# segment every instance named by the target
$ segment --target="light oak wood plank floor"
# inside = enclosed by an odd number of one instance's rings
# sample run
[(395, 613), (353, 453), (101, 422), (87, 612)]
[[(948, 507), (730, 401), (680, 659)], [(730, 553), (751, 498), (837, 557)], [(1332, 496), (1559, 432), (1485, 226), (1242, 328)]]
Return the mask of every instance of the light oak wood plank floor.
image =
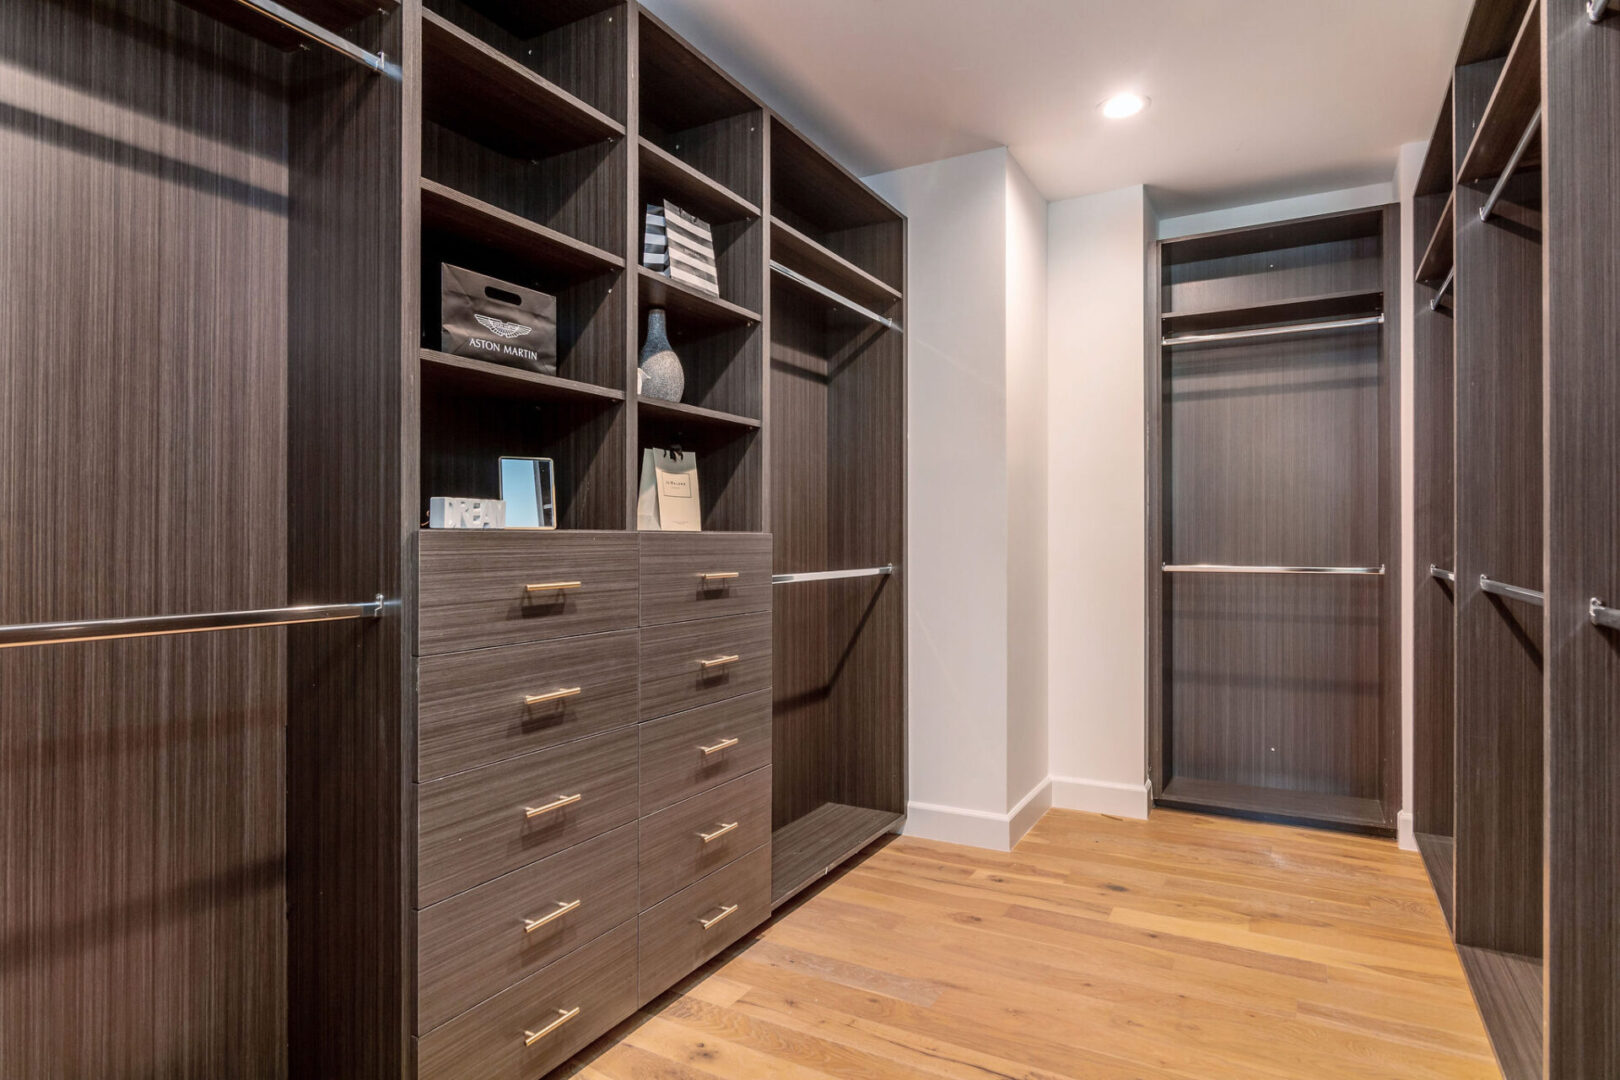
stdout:
[(1009, 855), (908, 838), (894, 839), (642, 1012), (565, 1069), (578, 1080), (758, 1080), (928, 1078), (944, 1080), (1272, 1080), (1496, 1078), (1500, 1075), (1420, 859), (1388, 841), (1174, 812), (1158, 812), (1147, 822), (1052, 810)]

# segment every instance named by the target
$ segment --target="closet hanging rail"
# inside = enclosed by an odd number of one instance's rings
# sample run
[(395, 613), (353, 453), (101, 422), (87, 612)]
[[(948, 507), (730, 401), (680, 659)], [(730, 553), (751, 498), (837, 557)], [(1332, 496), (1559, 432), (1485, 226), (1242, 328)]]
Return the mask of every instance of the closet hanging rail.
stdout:
[(1593, 625), (1611, 629), (1620, 629), (1620, 609), (1612, 608), (1605, 605), (1601, 599), (1595, 597), (1590, 600), (1589, 607), (1590, 619)]
[(838, 580), (891, 575), (894, 570), (893, 564), (875, 567), (841, 570), (795, 573), (775, 574), (772, 578), (773, 585), (818, 581)]
[(1480, 221), (1488, 221), (1492, 214), (1506, 185), (1516, 172), (1523, 157), (1540, 127), (1542, 116), (1542, 110), (1538, 108), (1527, 126), (1525, 131), (1485, 203), (1479, 211)]
[(1545, 601), (1544, 593), (1540, 591), (1512, 585), (1491, 579), (1487, 575), (1481, 574), (1479, 580), (1480, 589), (1484, 592), (1541, 606)]
[(388, 60), (384, 52), (372, 53), (363, 48), (272, 0), (236, 0), (236, 2), (311, 40), (343, 55), (372, 71), (398, 80), (403, 76), (400, 67)]
[(1296, 575), (1378, 576), (1385, 573), (1384, 565), (1363, 567), (1347, 566), (1318, 566), (1314, 567), (1292, 566), (1236, 565), (1199, 563), (1195, 564), (1162, 564), (1162, 570), (1167, 573)]
[(1440, 568), (1432, 563), (1429, 567), (1429, 574), (1436, 579), (1455, 584), (1456, 580), (1455, 572)]
[(1202, 333), (1192, 333), (1175, 336), (1166, 336), (1161, 339), (1161, 345), (1165, 346), (1274, 337), (1383, 324), (1386, 318), (1382, 314), (1360, 317), (1244, 330)]
[(179, 615), (121, 618), (0, 626), (0, 649), (42, 645), (147, 637), (361, 619), (377, 619), (383, 614), (384, 598), (380, 594), (372, 601)]
[(1437, 311), (1444, 296), (1454, 286), (1456, 270), (1453, 266), (1442, 282), (1434, 297), (1430, 302), (1431, 311)]
[(835, 302), (889, 329), (904, 333), (901, 325), (886, 317), (836, 292), (808, 277), (772, 260), (770, 266), (772, 271), (790, 279)]

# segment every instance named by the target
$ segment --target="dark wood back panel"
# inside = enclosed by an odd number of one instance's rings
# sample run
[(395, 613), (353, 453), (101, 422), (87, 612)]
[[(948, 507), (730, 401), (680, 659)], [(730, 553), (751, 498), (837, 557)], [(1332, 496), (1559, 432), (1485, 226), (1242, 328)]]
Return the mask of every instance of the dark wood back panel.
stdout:
[(1554, 1080), (1620, 1075), (1620, 919), (1620, 631), (1595, 628), (1586, 617), (1590, 597), (1620, 606), (1620, 444), (1615, 437), (1614, 417), (1620, 412), (1620, 279), (1614, 253), (1620, 248), (1620, 214), (1607, 181), (1620, 167), (1614, 127), (1620, 114), (1620, 24), (1613, 13), (1597, 25), (1588, 24), (1580, 0), (1542, 0), (1545, 33), (1543, 158), (1546, 223), (1547, 552), (1546, 773), (1549, 790), (1545, 866), (1546, 1078)]

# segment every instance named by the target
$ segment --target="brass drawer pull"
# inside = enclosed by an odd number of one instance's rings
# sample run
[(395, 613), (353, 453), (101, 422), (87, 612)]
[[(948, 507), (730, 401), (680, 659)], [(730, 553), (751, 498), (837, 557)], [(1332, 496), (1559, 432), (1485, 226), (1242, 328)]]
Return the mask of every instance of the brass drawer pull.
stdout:
[(531, 1046), (579, 1015), (581, 1010), (579, 1006), (568, 1009), (559, 1009), (557, 1018), (537, 1031), (525, 1031), (524, 1046)]
[(524, 587), (527, 593), (533, 593), (559, 591), (577, 589), (582, 588), (582, 581), (562, 581), (528, 584)]
[(524, 925), (525, 933), (531, 933), (580, 907), (582, 901), (579, 899), (566, 902), (558, 902), (557, 908), (550, 913), (534, 919), (524, 919)]
[(706, 583), (710, 583), (734, 580), (740, 578), (740, 572), (705, 572), (699, 574), (700, 579)]
[(582, 686), (555, 690), (547, 693), (535, 695), (525, 695), (524, 701), (526, 705), (536, 705), (572, 697), (579, 696), (582, 692)]
[(572, 795), (560, 796), (552, 802), (538, 807), (525, 807), (526, 817), (531, 819), (576, 803), (582, 800), (582, 793), (577, 793)]
[(708, 930), (728, 917), (733, 914), (738, 910), (738, 905), (733, 904), (722, 907), (720, 914), (708, 919), (700, 918), (698, 920), (704, 930)]
[(699, 666), (707, 670), (737, 662), (741, 659), (740, 655), (732, 654), (698, 661)]
[(723, 823), (720, 828), (715, 831), (707, 833), (700, 832), (699, 835), (705, 845), (726, 835), (739, 827), (739, 822)]
[(710, 746), (699, 746), (698, 748), (704, 756), (709, 756), (728, 749), (735, 746), (739, 745), (740, 741), (738, 738), (730, 737), (725, 737), (720, 741)]

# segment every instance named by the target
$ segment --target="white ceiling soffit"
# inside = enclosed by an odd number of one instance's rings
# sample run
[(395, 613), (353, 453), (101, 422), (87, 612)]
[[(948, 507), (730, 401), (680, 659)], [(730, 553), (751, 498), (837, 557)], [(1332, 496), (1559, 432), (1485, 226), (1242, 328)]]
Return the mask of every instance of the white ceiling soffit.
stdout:
[[(1399, 144), (1429, 137), (1472, 0), (646, 0), (647, 6), (862, 176), (1006, 144), (1047, 199), (1056, 200), (1142, 183), (1153, 186), (1159, 211), (1169, 214), (1389, 180)], [(1148, 110), (1128, 120), (1106, 121), (1096, 105), (1122, 89), (1148, 96)]]

